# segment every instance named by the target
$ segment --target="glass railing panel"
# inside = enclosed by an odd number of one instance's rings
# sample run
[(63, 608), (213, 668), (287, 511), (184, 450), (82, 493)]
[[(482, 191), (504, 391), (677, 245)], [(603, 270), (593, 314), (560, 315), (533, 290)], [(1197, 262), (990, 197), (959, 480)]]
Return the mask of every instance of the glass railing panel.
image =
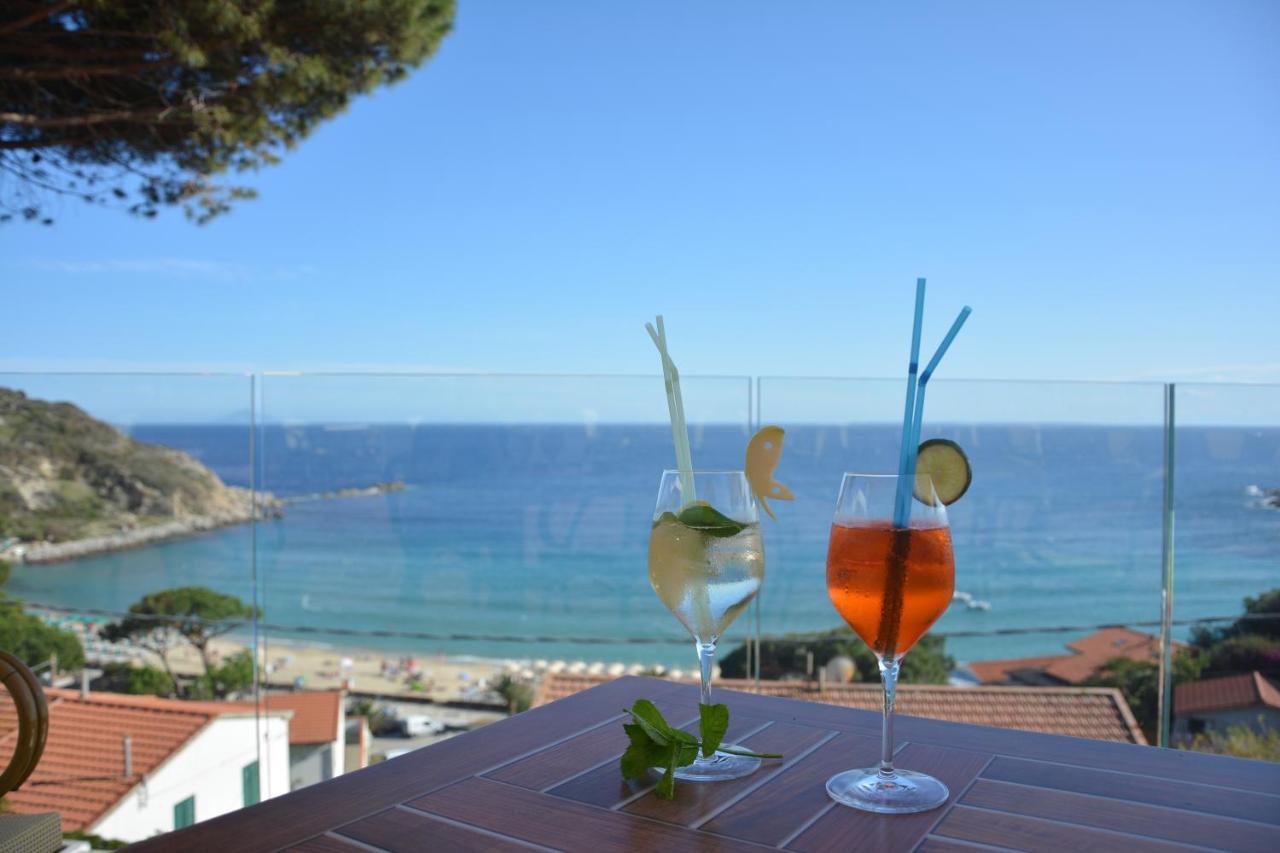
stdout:
[[(279, 505), (279, 518), (258, 526), (258, 560), (268, 634), (269, 679), (276, 689), (344, 686), (376, 701), (376, 709), (466, 726), (532, 700), (532, 688), (548, 671), (603, 675), (665, 667), (691, 673), (696, 665), (689, 637), (652, 592), (646, 568), (647, 541), (662, 469), (673, 467), (672, 436), (660, 377), (306, 375), (265, 377), (262, 384), (261, 485)], [(750, 382), (745, 378), (682, 378), (693, 460), (698, 468), (741, 468), (748, 436)], [(432, 723), (400, 721), (415, 737), (378, 742), (370, 755), (391, 754), (434, 738)], [(415, 713), (407, 702), (419, 698), (476, 705), (475, 713), (438, 706)], [(738, 643), (750, 626), (745, 618), (730, 628), (726, 643)]]
[[(1163, 387), (1155, 384), (936, 381), (929, 388), (923, 436), (956, 440), (969, 455), (974, 479), (966, 496), (949, 508), (956, 558), (956, 600), (931, 631), (946, 647), (917, 647), (915, 676), (908, 656), (908, 679), (974, 684), (1073, 687), (1098, 682), (1097, 667), (1124, 653), (1154, 660), (1160, 614)], [(769, 638), (828, 631), (842, 625), (825, 594), (825, 563), (832, 513), (842, 472), (893, 473), (897, 466), (904, 387), (903, 381), (763, 378), (759, 390), (760, 420), (787, 428), (786, 453), (777, 475), (798, 493), (794, 505), (784, 505), (771, 544), (771, 573), (761, 597), (762, 633)], [(794, 671), (807, 657), (790, 656), (786, 677), (807, 674)], [(1125, 625), (1137, 633), (1098, 632), (1107, 625)], [(869, 659), (859, 666), (863, 680), (875, 679)], [(948, 675), (943, 650), (957, 665)]]
[[(257, 720), (253, 676), (253, 536), (250, 456), (252, 380), (244, 375), (0, 374), (0, 558), (9, 563), (0, 628), (0, 646), (16, 652), (36, 669), (53, 699), (46, 759), (25, 789), (40, 792), (33, 801), (22, 790), (6, 798), (12, 811), (58, 809), (66, 831), (81, 830), (113, 840), (134, 841), (242, 806), (247, 790), (244, 775), (272, 751), (287, 763), (287, 723)], [(264, 777), (255, 798), (287, 792), (287, 777)], [(103, 785), (103, 779), (118, 779), (129, 784)]]
[(1276, 761), (1280, 756), (1280, 638), (1280, 385), (1178, 384), (1175, 393), (1175, 542), (1176, 568), (1174, 588), (1175, 639), (1189, 644), (1175, 651), (1170, 708), (1172, 745)]

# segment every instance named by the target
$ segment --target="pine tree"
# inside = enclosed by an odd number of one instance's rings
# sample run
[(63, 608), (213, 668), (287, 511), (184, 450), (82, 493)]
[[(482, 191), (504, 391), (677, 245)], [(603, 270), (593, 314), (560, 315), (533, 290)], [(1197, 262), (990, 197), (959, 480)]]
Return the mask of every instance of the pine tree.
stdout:
[(214, 182), (217, 176), (272, 164), (325, 120), (344, 110), (353, 97), (401, 79), (432, 55), (452, 26), (454, 0), (8, 0), (0, 6), (0, 222), (17, 217), (49, 223), (46, 207), (53, 196), (69, 196), (151, 217), (167, 205), (181, 205), (200, 223), (228, 210), (234, 200), (253, 196), (253, 190)]

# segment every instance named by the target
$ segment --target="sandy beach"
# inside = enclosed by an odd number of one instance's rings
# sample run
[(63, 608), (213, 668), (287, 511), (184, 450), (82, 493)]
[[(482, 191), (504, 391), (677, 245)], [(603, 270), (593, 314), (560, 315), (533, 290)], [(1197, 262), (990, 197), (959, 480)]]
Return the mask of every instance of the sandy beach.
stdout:
[[(502, 674), (533, 685), (547, 672), (620, 675), (647, 672), (681, 678), (694, 673), (654, 666), (603, 661), (527, 659), (504, 659), (446, 655), (435, 651), (375, 649), (269, 637), (259, 641), (258, 661), (265, 683), (271, 687), (316, 690), (342, 688), (350, 692), (392, 698), (410, 698), (441, 703), (456, 702), (500, 705), (502, 700), (489, 688)], [(108, 643), (98, 638), (96, 622), (43, 613), (47, 621), (74, 632), (80, 638), (90, 664), (122, 663), (160, 667), (159, 656), (133, 643)], [(184, 642), (176, 642), (168, 655), (169, 665), (179, 675), (199, 675), (204, 666), (195, 648)], [(233, 636), (212, 639), (210, 646), (212, 659), (217, 663), (249, 649), (250, 640)]]
[[(275, 687), (318, 690), (340, 688), (359, 693), (393, 697), (428, 699), (437, 702), (497, 702), (488, 687), (492, 680), (505, 671), (518, 674), (521, 668), (517, 662), (421, 653), (417, 651), (393, 651), (334, 646), (268, 638), (258, 646), (258, 664), (266, 684)], [(90, 628), (75, 632), (80, 635), (89, 663), (127, 662), (136, 665), (160, 666), (159, 655), (131, 644), (102, 642)], [(197, 651), (186, 642), (177, 642), (168, 654), (169, 666), (179, 675), (197, 675), (203, 672), (203, 664)], [(250, 644), (234, 637), (221, 637), (210, 642), (211, 656), (216, 663), (249, 650)]]

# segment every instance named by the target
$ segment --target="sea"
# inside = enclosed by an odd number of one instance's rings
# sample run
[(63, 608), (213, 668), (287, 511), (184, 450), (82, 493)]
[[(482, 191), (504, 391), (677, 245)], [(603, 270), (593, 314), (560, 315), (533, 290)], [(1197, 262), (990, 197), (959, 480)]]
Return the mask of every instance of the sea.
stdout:
[[(252, 458), (245, 427), (158, 424), (129, 427), (134, 438), (186, 450), (228, 482), (288, 498), (399, 480), (405, 489), (371, 496), (306, 499), (285, 507), (283, 517), (147, 547), (52, 565), (16, 567), (6, 591), (31, 603), (120, 612), (149, 591), (201, 584), (257, 601), (263, 612), (261, 636), (353, 647), (507, 658), (689, 665), (689, 639), (649, 588), (646, 565), (647, 538), (661, 470), (673, 464), (671, 429), (661, 425), (455, 425), (301, 424), (260, 426)], [(1165, 472), (1162, 430), (1148, 426), (939, 425), (929, 434), (958, 441), (972, 460), (973, 486), (950, 510), (958, 586), (975, 604), (957, 601), (933, 629), (947, 638), (947, 651), (961, 661), (1056, 653), (1092, 626), (1129, 623), (1154, 632), (1161, 613)], [(1280, 510), (1264, 507), (1263, 488), (1280, 486), (1280, 428), (1180, 427), (1176, 451), (1174, 616), (1184, 637), (1192, 619), (1238, 615), (1244, 598), (1280, 585)], [(776, 478), (796, 492), (794, 502), (774, 502), (777, 520), (762, 519), (767, 569), (762, 593), (721, 642), (732, 649), (750, 635), (828, 630), (840, 624), (824, 586), (826, 543), (842, 471), (892, 472), (896, 462), (900, 429), (892, 424), (789, 427)], [(692, 455), (698, 468), (741, 468), (749, 431), (741, 425), (704, 425), (691, 430)]]

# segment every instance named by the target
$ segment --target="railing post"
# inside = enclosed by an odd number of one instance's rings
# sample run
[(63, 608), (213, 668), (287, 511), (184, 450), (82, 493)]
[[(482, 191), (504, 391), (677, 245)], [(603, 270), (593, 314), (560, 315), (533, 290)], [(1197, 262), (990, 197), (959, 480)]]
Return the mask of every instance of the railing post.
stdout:
[(1157, 721), (1157, 746), (1170, 747), (1173, 657), (1172, 650), (1172, 633), (1174, 586), (1174, 493), (1175, 467), (1175, 384), (1169, 383), (1164, 386), (1164, 401), (1163, 520), (1160, 649), (1158, 676)]
[[(753, 688), (756, 693), (760, 692), (761, 669), (761, 597), (758, 592), (753, 605), (754, 627), (754, 641), (755, 653), (753, 657), (754, 671), (748, 671), (748, 678), (753, 678), (754, 684)], [(761, 379), (758, 375), (754, 380), (755, 390), (753, 401), (754, 405), (754, 421), (752, 431), (753, 432), (761, 427)]]
[(262, 691), (260, 665), (262, 646), (260, 635), (260, 608), (259, 579), (257, 569), (257, 533), (260, 512), (259, 497), (261, 487), (258, 466), (259, 451), (257, 430), (258, 420), (258, 374), (249, 375), (249, 428), (248, 442), (249, 482), (251, 505), (250, 537), (249, 548), (253, 616), (251, 622), (251, 646), (253, 697), (254, 705), (255, 757), (260, 768), (266, 768), (266, 775), (269, 780), (269, 751), (265, 761), (262, 752)]

